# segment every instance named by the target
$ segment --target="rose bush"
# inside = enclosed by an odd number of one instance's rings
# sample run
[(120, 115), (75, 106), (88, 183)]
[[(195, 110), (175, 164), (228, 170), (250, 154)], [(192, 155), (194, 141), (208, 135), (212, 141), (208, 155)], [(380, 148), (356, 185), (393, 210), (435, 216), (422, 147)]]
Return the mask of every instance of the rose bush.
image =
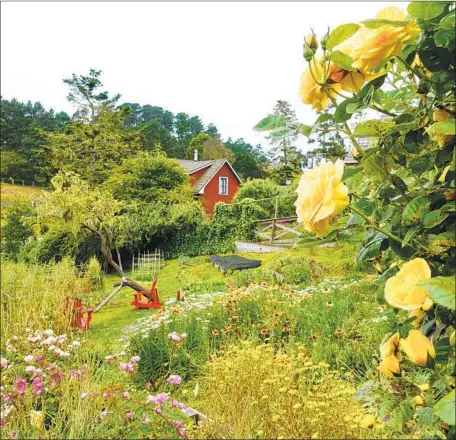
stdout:
[[(257, 126), (258, 130), (269, 130), (274, 138), (293, 134), (318, 135), (328, 121), (351, 142), (358, 164), (344, 168), (342, 163), (331, 164), (324, 161), (304, 173), (298, 190), (297, 213), (305, 228), (321, 239), (303, 238), (298, 245), (308, 247), (339, 240), (363, 243), (356, 261), (371, 261), (380, 275), (375, 282), (384, 288), (384, 300), (393, 307), (399, 319), (397, 329), (387, 336), (380, 349), (379, 371), (391, 382), (366, 382), (360, 390), (362, 400), (396, 432), (450, 438), (455, 437), (455, 374), (454, 365), (456, 241), (455, 140), (456, 131), (455, 78), (455, 7), (453, 2), (411, 2), (406, 13), (394, 7), (384, 9), (374, 18), (359, 23), (345, 24), (330, 31), (319, 40), (305, 38), (303, 54), (307, 65), (302, 76), (300, 93), (302, 101), (321, 113), (312, 126), (297, 123), (289, 124), (277, 117), (264, 119)], [(410, 431), (411, 420), (418, 422), (418, 431)]]

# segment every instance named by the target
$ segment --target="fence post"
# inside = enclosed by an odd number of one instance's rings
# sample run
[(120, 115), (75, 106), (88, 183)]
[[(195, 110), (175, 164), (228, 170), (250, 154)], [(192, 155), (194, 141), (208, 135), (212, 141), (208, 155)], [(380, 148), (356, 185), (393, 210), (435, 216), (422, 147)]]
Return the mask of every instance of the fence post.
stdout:
[(270, 244), (273, 244), (276, 227), (276, 221), (278, 214), (278, 196), (276, 196), (275, 205), (275, 211), (272, 226), (271, 235)]

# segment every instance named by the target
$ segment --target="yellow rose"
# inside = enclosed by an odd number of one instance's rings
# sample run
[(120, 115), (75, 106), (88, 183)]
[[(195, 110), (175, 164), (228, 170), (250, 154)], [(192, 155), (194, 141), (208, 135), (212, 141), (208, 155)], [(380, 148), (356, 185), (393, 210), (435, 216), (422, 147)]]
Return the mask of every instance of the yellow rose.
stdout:
[(424, 403), (424, 399), (419, 395), (418, 395), (414, 397), (413, 400), (414, 401), (416, 405), (423, 405)]
[(31, 425), (35, 427), (38, 431), (42, 431), (44, 428), (44, 413), (41, 411), (30, 410), (30, 421)]
[(385, 374), (385, 376), (391, 378), (395, 376), (393, 375), (399, 375), (400, 373), (400, 365), (399, 361), (397, 357), (393, 355), (383, 358), (378, 368), (379, 371)]
[(411, 323), (415, 328), (418, 328), (421, 320), (424, 314), (424, 310), (421, 308), (416, 308), (418, 309), (411, 310), (409, 314), (409, 317), (413, 317), (417, 318)]
[[(420, 34), (420, 30), (414, 26), (414, 21), (410, 21), (404, 26), (392, 26), (388, 25), (375, 29), (370, 29), (363, 27), (353, 36), (345, 42), (345, 47), (351, 50), (344, 52), (351, 56), (355, 61), (352, 65), (365, 75), (371, 75), (381, 64), (385, 60), (393, 56), (402, 56), (402, 45), (408, 42)], [(380, 11), (376, 16), (377, 19), (384, 19), (396, 21), (405, 21), (405, 15), (399, 8), (393, 7), (389, 7)]]
[(339, 159), (334, 163), (322, 159), (320, 163), (302, 174), (297, 191), (298, 197), (295, 203), (298, 221), (303, 223), (305, 229), (310, 232), (314, 232), (317, 237), (324, 237), (328, 232), (331, 219), (342, 212), (349, 203), (348, 188), (341, 181), (344, 170), (344, 165), (343, 161)]
[(434, 347), (428, 338), (418, 330), (410, 330), (409, 334), (406, 339), (400, 339), (399, 345), (399, 349), (402, 350), (411, 361), (421, 366), (426, 366), (429, 358), (429, 356), (434, 359), (436, 354)]
[(419, 281), (431, 278), (431, 271), (426, 261), (421, 258), (416, 258), (404, 264), (398, 273), (394, 276), (388, 279), (385, 286), (385, 299), (392, 307), (408, 310), (412, 310), (420, 308), (427, 311), (433, 304), (424, 290), (416, 285)]
[(329, 85), (326, 82), (325, 70), (327, 65), (321, 60), (317, 60), (314, 58), (301, 76), (300, 95), (302, 101), (306, 104), (310, 104), (318, 112), (319, 112), (327, 108), (331, 97), (335, 97), (336, 95), (335, 91), (341, 91), (341, 85), (337, 83)]
[(374, 425), (376, 421), (376, 418), (372, 415), (366, 415), (360, 422), (360, 426), (363, 428), (372, 428)]
[(399, 333), (395, 333), (383, 343), (382, 343), (380, 347), (380, 351), (381, 357), (382, 359), (393, 355), (396, 353), (400, 338), (400, 337)]

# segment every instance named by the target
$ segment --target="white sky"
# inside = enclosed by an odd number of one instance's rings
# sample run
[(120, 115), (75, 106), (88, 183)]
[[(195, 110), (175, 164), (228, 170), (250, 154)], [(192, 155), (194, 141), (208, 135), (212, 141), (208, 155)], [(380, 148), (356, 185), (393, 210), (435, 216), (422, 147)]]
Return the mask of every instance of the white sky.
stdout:
[(90, 68), (102, 69), (105, 90), (122, 95), (121, 101), (161, 106), (175, 113), (182, 112), (200, 116), (205, 124), (215, 123), (224, 139), (242, 137), (253, 144), (267, 145), (263, 135), (252, 130), (253, 126), (270, 112), (277, 99), (290, 101), (302, 122), (311, 123), (315, 118), (314, 111), (300, 102), (298, 94), (300, 74), (305, 65), (302, 55), (302, 40), (312, 26), (320, 37), (327, 27), (372, 18), (383, 7), (395, 4), (405, 10), (407, 3), (381, 2), (232, 3), (2, 3), (1, 7), (1, 95), (7, 99), (16, 98), (21, 101), (39, 101), (47, 108), (73, 113), (74, 109), (66, 100), (67, 86), (61, 81), (73, 73), (86, 74)]

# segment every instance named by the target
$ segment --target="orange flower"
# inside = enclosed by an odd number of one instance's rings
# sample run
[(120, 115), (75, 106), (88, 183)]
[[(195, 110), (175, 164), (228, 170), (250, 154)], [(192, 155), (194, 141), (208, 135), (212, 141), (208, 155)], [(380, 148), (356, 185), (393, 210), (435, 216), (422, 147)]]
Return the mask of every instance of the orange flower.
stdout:
[(344, 330), (340, 328), (338, 328), (335, 330), (335, 334), (340, 334), (344, 332)]
[(214, 329), (213, 329), (211, 333), (214, 335), (218, 335), (219, 334), (218, 330)]
[(266, 335), (269, 334), (269, 330), (267, 329), (262, 329), (261, 332), (262, 335)]
[(327, 307), (330, 308), (334, 306), (334, 303), (330, 302), (332, 301), (327, 301), (326, 304)]

